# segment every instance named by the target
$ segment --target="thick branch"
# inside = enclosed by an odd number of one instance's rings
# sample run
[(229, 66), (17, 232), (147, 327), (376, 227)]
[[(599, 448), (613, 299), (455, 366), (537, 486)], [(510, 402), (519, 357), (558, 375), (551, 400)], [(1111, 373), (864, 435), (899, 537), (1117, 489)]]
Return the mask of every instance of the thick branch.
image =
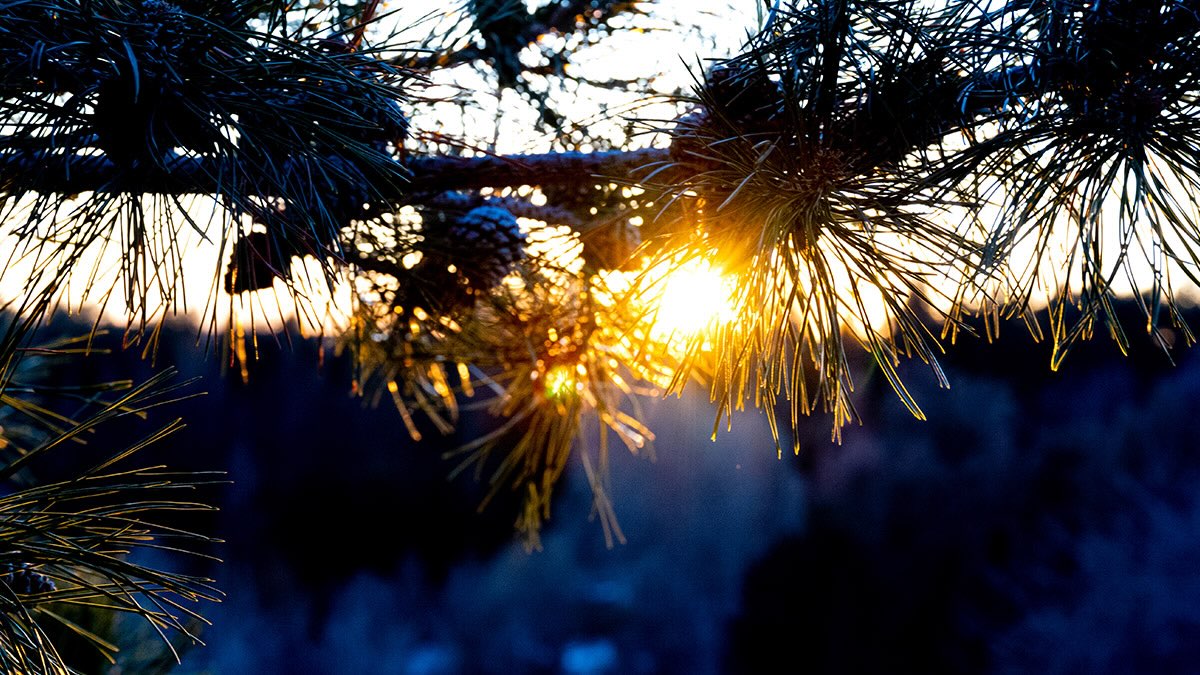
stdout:
[(589, 182), (596, 177), (622, 179), (632, 177), (640, 169), (648, 173), (661, 163), (668, 161), (668, 149), (649, 148), (635, 151), (612, 151), (588, 153), (570, 152), (528, 155), (488, 156), (467, 158), (449, 157), (435, 157), (414, 159), (409, 164), (412, 175), (410, 188), (421, 192), (525, 185), (566, 184)]
[[(585, 183), (597, 178), (622, 179), (630, 177), (639, 169), (649, 171), (669, 157), (667, 149), (651, 149), (586, 153), (559, 153), (501, 156), (414, 158), (406, 164), (411, 180), (396, 185), (398, 202), (408, 193), (529, 185)], [(119, 172), (111, 162), (99, 155), (83, 156), (49, 152), (0, 152), (0, 191), (15, 194), (23, 192), (74, 194), (84, 192), (138, 192), (172, 194), (211, 194), (230, 188), (230, 171), (220, 171), (220, 159), (180, 156), (167, 163), (166, 171), (133, 175)]]

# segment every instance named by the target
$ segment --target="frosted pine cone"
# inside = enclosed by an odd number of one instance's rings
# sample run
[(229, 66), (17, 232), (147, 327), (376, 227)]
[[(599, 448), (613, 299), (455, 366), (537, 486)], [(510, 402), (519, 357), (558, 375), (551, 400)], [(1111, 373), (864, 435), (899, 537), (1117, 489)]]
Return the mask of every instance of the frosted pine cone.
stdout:
[(184, 11), (174, 3), (163, 0), (143, 0), (141, 8), (140, 17), (149, 43), (165, 54), (174, 54), (179, 52), (185, 44), (188, 31), (187, 18)]
[(203, 42), (196, 37), (204, 31), (202, 22), (173, 3), (162, 0), (147, 0), (122, 6), (130, 29), (124, 34), (111, 37), (110, 43), (104, 46), (114, 67), (102, 76), (91, 100), (92, 109), (88, 119), (97, 144), (111, 161), (122, 167), (159, 165), (172, 149), (181, 147), (197, 152), (212, 152), (222, 140), (219, 127), (211, 118), (208, 92), (195, 87), (188, 74)]
[(451, 315), (473, 306), (475, 294), (497, 285), (523, 256), (525, 239), (515, 216), (505, 209), (494, 206), (478, 206), (454, 219), (448, 210), (423, 213), (422, 240), (417, 249), (422, 255), (420, 262), (411, 270), (398, 271), (402, 291), (397, 303), (408, 311), (417, 306), (438, 315)]

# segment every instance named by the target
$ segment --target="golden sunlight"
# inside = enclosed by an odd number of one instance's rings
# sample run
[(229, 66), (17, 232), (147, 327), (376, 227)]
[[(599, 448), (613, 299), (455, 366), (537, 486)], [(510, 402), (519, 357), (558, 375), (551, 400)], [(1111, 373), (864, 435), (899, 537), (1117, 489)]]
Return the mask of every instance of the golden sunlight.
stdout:
[(545, 393), (548, 398), (558, 400), (577, 393), (579, 385), (572, 368), (560, 365), (549, 370), (545, 376)]
[(657, 340), (668, 341), (675, 337), (691, 337), (710, 327), (714, 322), (731, 320), (734, 316), (732, 282), (717, 268), (702, 260), (693, 260), (678, 266), (665, 273), (661, 279), (652, 283), (661, 288), (661, 294), (657, 294), (656, 307), (650, 318), (652, 323), (651, 333)]

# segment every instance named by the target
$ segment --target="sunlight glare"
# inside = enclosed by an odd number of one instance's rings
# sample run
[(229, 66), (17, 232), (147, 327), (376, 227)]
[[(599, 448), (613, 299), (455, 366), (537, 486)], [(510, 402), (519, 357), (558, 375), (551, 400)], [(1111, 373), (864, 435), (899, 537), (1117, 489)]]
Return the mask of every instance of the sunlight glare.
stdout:
[(579, 385), (572, 368), (564, 365), (559, 365), (549, 370), (545, 376), (545, 394), (549, 399), (560, 400), (576, 393)]
[(658, 297), (654, 314), (652, 332), (658, 339), (669, 340), (673, 337), (691, 337), (710, 327), (714, 322), (731, 320), (735, 315), (732, 298), (733, 290), (731, 281), (706, 261), (691, 261), (666, 273), (661, 282), (663, 292)]

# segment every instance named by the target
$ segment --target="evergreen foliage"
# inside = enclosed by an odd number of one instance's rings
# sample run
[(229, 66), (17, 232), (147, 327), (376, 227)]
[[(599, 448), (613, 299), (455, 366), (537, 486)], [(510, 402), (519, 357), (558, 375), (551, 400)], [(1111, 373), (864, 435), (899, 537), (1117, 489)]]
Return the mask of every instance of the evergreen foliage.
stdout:
[[(418, 411), (449, 432), (465, 400), (477, 399), (498, 417), (497, 429), (449, 454), (527, 503), (517, 525), (535, 546), (556, 482), (573, 453), (582, 458), (607, 535), (621, 539), (605, 488), (609, 440), (640, 453), (654, 437), (639, 419), (637, 397), (677, 392), (694, 378), (711, 388), (719, 422), (750, 401), (768, 415), (779, 447), (804, 415), (827, 415), (835, 437), (856, 418), (851, 361), (866, 353), (913, 415), (924, 416), (899, 375), (902, 358), (917, 357), (946, 385), (936, 359), (944, 342), (966, 332), (993, 333), (1000, 317), (1024, 317), (1035, 335), (1049, 334), (1057, 368), (1073, 344), (1103, 327), (1123, 348), (1129, 341), (1111, 306), (1118, 292), (1140, 297), (1149, 335), (1169, 323), (1190, 343), (1178, 283), (1198, 283), (1200, 259), (1200, 4), (1193, 0), (1014, 0), (992, 3), (891, 0), (779, 0), (761, 3), (759, 28), (736, 57), (707, 65), (676, 119), (650, 121), (650, 146), (608, 141), (555, 108), (556, 95), (583, 83), (567, 67), (577, 46), (609, 37), (655, 3), (566, 0), (539, 3), (466, 0), (448, 29), (436, 18), (401, 27), (385, 3), (149, 0), (0, 0), (0, 217), (16, 269), (30, 269), (0, 342), (5, 409), (26, 414), (14, 378), (38, 329), (73, 285), (99, 304), (127, 304), (130, 342), (152, 346), (161, 323), (184, 304), (181, 235), (191, 229), (223, 256), (206, 304), (211, 316), (272, 288), (286, 288), (303, 307), (312, 278), (293, 263), (315, 259), (327, 288), (347, 288), (353, 300), (331, 338), (357, 358), (356, 391), (373, 400), (389, 396), (416, 438)], [(38, 627), (45, 602), (104, 601), (164, 627), (188, 629), (171, 611), (176, 597), (211, 598), (203, 582), (144, 569), (111, 554), (142, 542), (151, 526), (116, 527), (142, 508), (176, 508), (141, 494), (192, 486), (195, 480), (113, 469), (122, 454), (80, 477), (0, 497), (0, 518), (14, 518), (0, 654), (14, 670), (63, 670)], [(468, 64), (487, 68), (496, 87), (534, 105), (555, 152), (507, 157), (417, 124), (440, 72)], [(35, 456), (111, 416), (138, 411), (164, 383), (157, 379), (76, 422), (35, 413), (48, 438), (11, 457), (0, 475), (13, 477)], [(668, 323), (671, 278), (699, 269), (723, 275), (713, 303), (728, 307), (686, 328)], [(88, 254), (115, 250), (120, 274), (106, 286)], [(586, 418), (599, 421), (599, 443), (579, 438)], [(244, 360), (248, 349), (231, 321), (233, 355)], [(616, 90), (647, 82), (589, 82)]]

